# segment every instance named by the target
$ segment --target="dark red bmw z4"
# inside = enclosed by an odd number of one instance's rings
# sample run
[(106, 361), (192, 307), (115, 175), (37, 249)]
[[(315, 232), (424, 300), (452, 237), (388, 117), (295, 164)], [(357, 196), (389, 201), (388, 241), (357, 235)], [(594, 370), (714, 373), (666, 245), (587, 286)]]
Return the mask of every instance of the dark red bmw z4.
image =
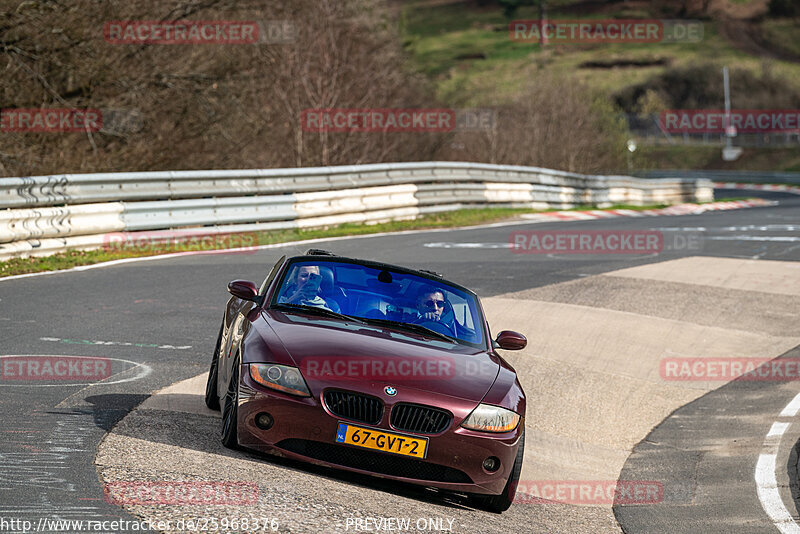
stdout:
[(232, 298), (228, 301), (210, 368), (205, 400), (209, 408), (222, 410), (222, 443), (229, 448), (243, 447), (317, 464), (467, 494), (481, 508), (498, 513), (507, 509), (513, 501), (522, 466), (524, 449), (525, 395), (514, 370), (496, 351), (524, 349), (527, 339), (519, 333), (504, 330), (493, 339), (477, 294), (435, 273), (334, 255), (313, 248), (304, 255), (280, 258), (259, 288), (252, 282), (237, 280), (227, 285)]

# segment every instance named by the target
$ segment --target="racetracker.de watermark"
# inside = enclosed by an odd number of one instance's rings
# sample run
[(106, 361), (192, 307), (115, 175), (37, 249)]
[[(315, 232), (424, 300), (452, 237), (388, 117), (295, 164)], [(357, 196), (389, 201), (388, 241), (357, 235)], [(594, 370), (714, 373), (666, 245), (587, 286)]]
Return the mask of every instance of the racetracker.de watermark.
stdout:
[(660, 375), (663, 380), (672, 381), (729, 381), (733, 380), (750, 381), (795, 381), (800, 380), (800, 358), (783, 358), (779, 359), (763, 358), (723, 358), (719, 357), (703, 358), (685, 358), (680, 357), (662, 359), (659, 365)]
[(99, 132), (103, 126), (103, 114), (100, 109), (80, 108), (5, 108), (0, 110), (0, 132), (60, 133), (69, 132)]
[(661, 128), (670, 133), (687, 133), (691, 134), (712, 133), (746, 134), (751, 133), (800, 133), (800, 109), (779, 109), (775, 110), (731, 110), (729, 115), (723, 110), (669, 110), (661, 112), (659, 119)]
[(257, 504), (259, 497), (259, 490), (256, 484), (245, 482), (214, 482), (192, 481), (183, 482), (169, 481), (124, 481), (106, 483), (104, 487), (104, 498), (107, 503), (119, 505), (228, 505), (246, 505)]
[(54, 380), (101, 381), (111, 376), (112, 364), (108, 358), (103, 358), (68, 356), (10, 356), (0, 359), (0, 368), (2, 372), (0, 380), (5, 381), (33, 381)]
[(258, 249), (258, 239), (256, 234), (251, 232), (237, 233), (205, 233), (188, 230), (165, 230), (148, 232), (121, 232), (105, 234), (103, 238), (103, 249), (112, 252), (123, 252), (146, 253), (158, 251), (177, 252), (216, 251), (227, 254), (254, 254)]
[(311, 357), (303, 360), (301, 364), (301, 372), (305, 377), (316, 379), (389, 380), (395, 381), (436, 379), (441, 380), (452, 379), (456, 374), (456, 361), (450, 357), (438, 357), (425, 360), (412, 360), (400, 357), (352, 357), (348, 358), (326, 357)]
[(648, 254), (662, 252), (664, 244), (662, 233), (657, 231), (641, 230), (632, 231), (618, 230), (546, 230), (542, 231), (515, 231), (510, 234), (509, 240), (512, 252), (516, 254)]
[(144, 127), (143, 113), (136, 109), (58, 108), (6, 108), (0, 110), (0, 133), (102, 133), (114, 135), (123, 135), (140, 132)]
[(218, 44), (230, 45), (253, 44), (284, 44), (293, 42), (296, 38), (296, 29), (294, 23), (288, 20), (244, 21), (223, 20), (205, 21), (183, 20), (175, 21), (123, 20), (106, 22), (103, 29), (104, 37), (107, 43), (125, 45), (138, 44), (177, 45)]
[(664, 501), (664, 485), (657, 481), (629, 480), (528, 480), (518, 482), (514, 503), (537, 504), (557, 503), (578, 505), (643, 504), (656, 504)]
[(678, 231), (663, 232), (659, 230), (523, 230), (510, 232), (508, 247), (513, 254), (547, 255), (568, 254), (578, 256), (588, 256), (612, 254), (659, 254), (667, 252), (698, 252), (704, 248), (704, 237), (702, 233)]
[(509, 23), (509, 37), (512, 41), (534, 43), (566, 44), (575, 43), (653, 43), (698, 42), (703, 40), (704, 31), (703, 22), (695, 20), (630, 19), (591, 20), (583, 19), (547, 19), (545, 20), (516, 20)]
[(496, 125), (497, 120), (495, 111), (491, 109), (407, 108), (319, 108), (303, 110), (300, 117), (302, 131), (339, 133), (352, 132), (439, 132), (492, 130)]

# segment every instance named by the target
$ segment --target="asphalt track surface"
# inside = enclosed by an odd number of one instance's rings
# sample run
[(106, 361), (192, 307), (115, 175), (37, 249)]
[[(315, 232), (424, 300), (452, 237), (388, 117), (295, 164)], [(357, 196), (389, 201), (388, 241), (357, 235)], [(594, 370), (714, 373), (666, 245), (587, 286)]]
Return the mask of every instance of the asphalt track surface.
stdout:
[[(0, 477), (0, 532), (23, 532), (2, 520), (26, 520), (41, 531), (74, 531), (40, 523), (43, 519), (136, 520), (144, 512), (107, 503), (95, 456), (102, 440), (132, 410), (159, 389), (206, 372), (226, 299), (226, 283), (236, 277), (260, 282), (280, 255), (300, 253), (310, 246), (305, 244), (263, 250), (250, 254), (195, 255), (0, 281), (0, 355), (65, 355), (111, 359), (113, 376), (99, 384), (1, 380)], [(307, 532), (346, 530), (340, 518), (348, 513), (379, 514), (390, 502), (395, 516), (445, 518), (441, 532), (584, 532), (606, 531), (647, 532), (778, 531), (759, 503), (753, 473), (765, 437), (778, 413), (800, 390), (800, 382), (730, 382), (679, 408), (655, 427), (626, 460), (620, 480), (662, 480), (666, 486), (691, 489), (656, 506), (615, 506), (612, 512), (591, 506), (516, 504), (501, 517), (471, 509), (463, 499), (310, 466), (221, 449), (217, 439), (218, 425), (201, 416), (164, 414), (164, 426), (157, 431), (127, 420), (120, 425), (141, 440), (182, 445), (171, 432), (177, 423), (189, 427), (192, 435), (187, 457), (210, 451), (209, 459), (240, 456), (257, 468), (270, 469), (325, 493), (343, 491), (350, 509), (331, 511), (324, 502), (305, 502), (270, 510), (281, 524), (280, 531)], [(800, 262), (800, 197), (773, 193), (751, 194), (778, 201), (777, 206), (681, 216), (509, 225), (345, 239), (311, 245), (341, 254), (438, 271), (488, 297), (547, 288), (614, 271), (692, 256)], [(502, 247), (512, 231), (567, 229), (640, 230), (663, 229), (665, 234), (701, 235), (701, 245), (647, 256), (620, 255), (540, 257), (512, 254)], [(791, 485), (797, 465), (796, 438), (790, 431), (779, 448), (778, 459)], [(291, 503), (291, 495), (271, 495), (276, 502)], [(797, 517), (793, 499), (784, 499), (791, 514)], [(536, 333), (527, 332), (531, 344), (536, 344)], [(325, 522), (324, 518), (339, 513), (337, 521)], [(447, 519), (456, 520), (449, 531)]]

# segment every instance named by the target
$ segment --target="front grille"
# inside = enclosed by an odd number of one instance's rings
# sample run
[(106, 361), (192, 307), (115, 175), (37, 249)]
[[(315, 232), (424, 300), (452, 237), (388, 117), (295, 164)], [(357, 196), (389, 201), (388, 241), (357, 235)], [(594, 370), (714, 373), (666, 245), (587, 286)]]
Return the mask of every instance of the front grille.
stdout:
[(442, 432), (448, 428), (451, 422), (452, 418), (451, 414), (447, 411), (431, 407), (419, 405), (399, 403), (394, 406), (391, 415), (391, 426), (397, 429), (412, 432), (426, 434), (436, 434)]
[(442, 465), (430, 463), (415, 459), (351, 447), (301, 439), (292, 438), (279, 441), (276, 446), (288, 451), (318, 460), (341, 466), (359, 469), (379, 474), (436, 482), (442, 482), (468, 484), (473, 483), (472, 479), (463, 471)]
[(332, 413), (340, 417), (373, 425), (380, 423), (383, 415), (383, 402), (378, 398), (352, 392), (333, 390), (328, 390), (324, 396), (324, 400), (327, 407)]

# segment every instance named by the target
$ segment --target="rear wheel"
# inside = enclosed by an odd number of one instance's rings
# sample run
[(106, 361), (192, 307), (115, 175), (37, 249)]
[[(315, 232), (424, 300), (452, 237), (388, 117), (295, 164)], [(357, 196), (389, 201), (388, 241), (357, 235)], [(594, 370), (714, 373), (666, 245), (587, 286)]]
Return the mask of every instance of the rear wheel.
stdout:
[(209, 372), (206, 388), (205, 397), (205, 403), (208, 408), (212, 410), (220, 410), (220, 400), (217, 392), (218, 384), (218, 364), (221, 347), (221, 338), (223, 330), (223, 326), (221, 325)]
[(238, 396), (239, 384), (240, 364), (238, 360), (234, 363), (232, 374), (223, 403), (222, 424), (222, 428), (221, 439), (224, 446), (228, 448), (235, 449), (239, 448), (238, 437)]
[(524, 453), (524, 429), (519, 440), (520, 441), (516, 457), (511, 474), (501, 494), (497, 495), (473, 495), (473, 499), (478, 507), (487, 511), (499, 514), (507, 510), (513, 502), (516, 492), (521, 472)]

